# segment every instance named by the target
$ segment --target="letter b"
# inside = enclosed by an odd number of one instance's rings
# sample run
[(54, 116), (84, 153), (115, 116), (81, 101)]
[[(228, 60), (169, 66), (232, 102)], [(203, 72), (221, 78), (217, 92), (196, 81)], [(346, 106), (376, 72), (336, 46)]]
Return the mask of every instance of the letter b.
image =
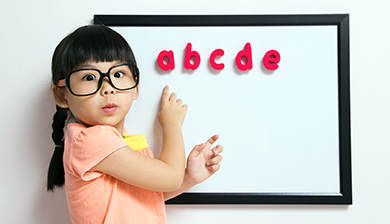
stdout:
[[(188, 43), (186, 48), (184, 64), (185, 69), (189, 69), (196, 70), (198, 67), (200, 63), (201, 59), (199, 53), (196, 51), (191, 51), (192, 44), (190, 43)], [(195, 59), (195, 61), (193, 65), (191, 62), (191, 58), (194, 57)]]

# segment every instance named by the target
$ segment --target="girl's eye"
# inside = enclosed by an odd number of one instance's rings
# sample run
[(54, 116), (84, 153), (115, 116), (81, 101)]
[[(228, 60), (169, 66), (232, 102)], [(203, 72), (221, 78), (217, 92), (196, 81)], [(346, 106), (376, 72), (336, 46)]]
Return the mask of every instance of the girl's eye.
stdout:
[(126, 75), (122, 72), (114, 72), (116, 73), (112, 76), (115, 78), (121, 78)]
[(96, 79), (96, 76), (92, 74), (87, 74), (89, 75), (85, 75), (83, 78), (83, 80), (88, 81), (92, 81)]

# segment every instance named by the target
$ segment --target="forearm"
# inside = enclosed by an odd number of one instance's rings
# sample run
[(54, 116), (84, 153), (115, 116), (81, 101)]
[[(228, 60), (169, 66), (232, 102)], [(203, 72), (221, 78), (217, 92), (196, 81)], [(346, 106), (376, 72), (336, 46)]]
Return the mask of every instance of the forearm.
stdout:
[(161, 161), (168, 165), (171, 171), (171, 178), (177, 185), (179, 187), (183, 181), (185, 170), (185, 154), (184, 143), (181, 128), (180, 126), (169, 126), (163, 128), (163, 144), (159, 159)]
[(175, 189), (179, 188), (183, 182), (185, 166), (185, 156), (184, 143), (181, 128), (183, 124), (188, 107), (187, 105), (182, 105), (182, 101), (178, 99), (176, 93), (169, 94), (169, 87), (167, 86), (164, 88), (161, 105), (161, 108), (157, 116), (163, 130), (163, 144), (159, 159), (162, 162), (166, 164), (169, 168), (169, 172), (170, 180), (173, 180), (173, 186), (178, 186)]
[(183, 182), (179, 189), (174, 191), (168, 192), (164, 192), (164, 199), (165, 201), (175, 197), (179, 195), (188, 190), (194, 186), (195, 185), (191, 183), (187, 177), (187, 175), (185, 175)]

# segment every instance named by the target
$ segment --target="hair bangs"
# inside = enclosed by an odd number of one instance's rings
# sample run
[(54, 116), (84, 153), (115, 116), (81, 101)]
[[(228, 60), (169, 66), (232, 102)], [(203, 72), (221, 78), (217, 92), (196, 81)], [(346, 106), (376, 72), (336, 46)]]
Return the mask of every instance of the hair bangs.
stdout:
[[(58, 69), (60, 70), (61, 78), (64, 78), (68, 73), (84, 64), (88, 62), (104, 62), (117, 61), (137, 65), (132, 51), (129, 45), (123, 37), (115, 31), (107, 27), (100, 25), (95, 25), (91, 26), (85, 26), (78, 29), (71, 34), (60, 43), (53, 55), (53, 64), (62, 65)], [(58, 74), (59, 71), (52, 67), (53, 74)], [(56, 61), (60, 63), (54, 63)], [(57, 80), (53, 80), (54, 83)]]

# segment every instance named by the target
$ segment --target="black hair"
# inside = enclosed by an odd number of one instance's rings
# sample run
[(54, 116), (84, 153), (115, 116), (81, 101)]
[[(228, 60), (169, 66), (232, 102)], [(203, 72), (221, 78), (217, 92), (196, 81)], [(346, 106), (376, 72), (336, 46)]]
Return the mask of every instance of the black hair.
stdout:
[[(77, 29), (62, 40), (56, 48), (53, 55), (52, 62), (52, 85), (57, 86), (58, 81), (63, 79), (71, 72), (87, 62), (106, 62), (117, 61), (137, 65), (132, 49), (123, 37), (115, 31), (103, 25), (88, 25)], [(69, 109), (56, 106), (56, 112), (53, 117), (52, 128), (52, 139), (55, 145), (55, 150), (51, 159), (48, 171), (47, 184), (47, 190), (54, 190), (54, 188), (63, 186), (65, 182), (63, 162), (64, 142), (64, 129), (68, 114)]]

